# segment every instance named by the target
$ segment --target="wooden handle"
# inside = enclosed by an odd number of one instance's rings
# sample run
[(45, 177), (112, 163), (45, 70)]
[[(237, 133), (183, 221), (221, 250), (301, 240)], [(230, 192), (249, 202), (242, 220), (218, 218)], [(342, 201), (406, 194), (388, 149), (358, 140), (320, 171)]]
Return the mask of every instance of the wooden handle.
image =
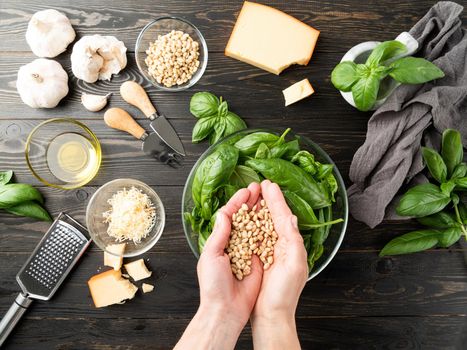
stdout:
[(127, 132), (136, 138), (141, 139), (146, 131), (133, 119), (133, 117), (124, 110), (119, 108), (110, 108), (105, 112), (104, 116), (104, 120), (107, 125), (112, 128)]
[(137, 83), (133, 81), (127, 81), (121, 85), (120, 89), (120, 93), (123, 99), (128, 103), (138, 108), (148, 117), (156, 113), (156, 109), (152, 104), (146, 92), (142, 86)]

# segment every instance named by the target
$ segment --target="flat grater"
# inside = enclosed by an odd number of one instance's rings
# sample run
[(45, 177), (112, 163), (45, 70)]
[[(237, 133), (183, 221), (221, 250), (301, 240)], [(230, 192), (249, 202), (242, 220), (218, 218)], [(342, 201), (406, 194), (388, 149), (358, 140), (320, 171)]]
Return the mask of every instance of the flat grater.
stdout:
[(87, 229), (76, 221), (70, 216), (61, 212), (57, 219), (54, 221), (29, 258), (18, 273), (16, 279), (22, 290), (0, 323), (0, 347), (23, 315), (33, 299), (44, 300), (48, 300), (52, 297), (91, 242)]

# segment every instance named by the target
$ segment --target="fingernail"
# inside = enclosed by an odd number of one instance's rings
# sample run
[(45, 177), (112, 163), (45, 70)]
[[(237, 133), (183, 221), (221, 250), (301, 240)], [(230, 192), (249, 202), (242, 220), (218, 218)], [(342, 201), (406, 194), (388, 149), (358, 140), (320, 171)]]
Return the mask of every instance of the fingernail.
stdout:
[(294, 215), (292, 215), (291, 218), (291, 223), (293, 228), (298, 229), (298, 220), (296, 216)]

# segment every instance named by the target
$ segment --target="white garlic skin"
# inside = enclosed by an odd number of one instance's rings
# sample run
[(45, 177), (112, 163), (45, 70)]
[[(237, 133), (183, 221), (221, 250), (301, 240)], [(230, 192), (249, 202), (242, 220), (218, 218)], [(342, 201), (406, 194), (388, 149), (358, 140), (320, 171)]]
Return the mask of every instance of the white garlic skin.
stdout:
[(113, 74), (118, 74), (127, 64), (127, 60), (126, 53), (127, 49), (122, 41), (113, 36), (102, 36), (97, 34), (95, 35), (88, 35), (84, 36), (74, 44), (71, 56), (72, 71), (75, 77), (89, 83), (93, 83), (99, 80), (110, 80)]
[(104, 96), (84, 93), (82, 93), (81, 100), (81, 102), (85, 108), (89, 111), (93, 112), (97, 112), (101, 110), (107, 105), (108, 99), (110, 97), (111, 93), (108, 94)]
[(75, 32), (69, 20), (65, 14), (53, 9), (48, 9), (42, 11), (36, 12), (32, 17), (28, 24), (26, 35), (26, 40), (31, 49), (36, 56), (41, 57), (53, 58), (65, 51), (67, 47), (75, 38)]
[(39, 58), (19, 68), (16, 84), (17, 89), (23, 102), (33, 108), (53, 108), (57, 106), (61, 99), (67, 95), (69, 90), (68, 85), (68, 76), (66, 72), (58, 62), (49, 59)]

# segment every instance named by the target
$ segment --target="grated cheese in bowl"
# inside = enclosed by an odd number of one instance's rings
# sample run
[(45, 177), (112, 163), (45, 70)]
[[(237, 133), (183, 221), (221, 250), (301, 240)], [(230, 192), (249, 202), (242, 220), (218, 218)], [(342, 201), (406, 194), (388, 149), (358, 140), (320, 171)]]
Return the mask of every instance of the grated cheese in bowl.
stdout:
[(125, 188), (116, 193), (107, 201), (111, 208), (102, 214), (104, 218), (104, 222), (108, 223), (107, 234), (119, 241), (131, 240), (135, 243), (140, 243), (150, 232), (156, 221), (156, 210), (149, 196), (136, 187), (132, 186), (129, 190)]

